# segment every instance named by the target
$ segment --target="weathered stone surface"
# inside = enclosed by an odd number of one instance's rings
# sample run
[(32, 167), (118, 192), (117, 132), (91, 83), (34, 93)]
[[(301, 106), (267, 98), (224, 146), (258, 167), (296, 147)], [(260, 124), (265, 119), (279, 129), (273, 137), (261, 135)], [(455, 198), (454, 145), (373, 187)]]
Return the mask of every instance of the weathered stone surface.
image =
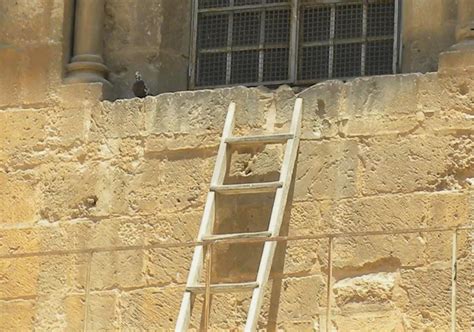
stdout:
[(28, 110), (0, 111), (0, 146), (2, 146), (0, 153), (0, 162), (2, 162), (2, 166), (14, 162), (20, 164), (30, 164), (28, 161), (33, 153), (44, 148), (44, 142), (47, 136), (46, 128), (47, 118), (45, 110), (30, 109)]
[(465, 167), (455, 162), (458, 155), (464, 162), (470, 163), (471, 156), (462, 150), (462, 146), (473, 140), (468, 137), (460, 137), (414, 136), (404, 137), (370, 138), (361, 142), (359, 148), (361, 165), (363, 169), (363, 174), (361, 178), (361, 190), (366, 195), (385, 193), (423, 191), (446, 190), (459, 189), (459, 184), (455, 175), (463, 171)]
[(449, 329), (450, 321), (450, 296), (451, 272), (449, 268), (449, 263), (444, 267), (422, 268), (411, 270), (402, 270), (401, 275), (402, 279), (400, 285), (407, 295), (410, 300), (403, 306), (406, 328), (411, 330), (432, 328), (433, 329)]
[(341, 141), (319, 142), (302, 142), (299, 149), (299, 156), (297, 161), (296, 172), (295, 192), (294, 194), (295, 200), (328, 199), (337, 199), (357, 196), (358, 167), (359, 167), (357, 142), (352, 140), (343, 140)]
[(360, 306), (366, 307), (371, 305), (379, 307), (390, 307), (392, 303), (394, 287), (395, 287), (396, 275), (394, 272), (380, 272), (378, 273), (371, 273), (350, 278), (345, 278), (337, 281), (333, 286), (333, 291), (335, 295), (335, 301), (337, 306), (342, 307), (351, 307), (356, 308)]
[[(38, 184), (32, 175), (31, 172), (23, 172), (10, 175), (8, 173), (0, 172), (0, 224), (32, 223), (38, 219), (40, 206), (39, 199), (40, 194), (38, 188), (34, 186)], [(11, 209), (14, 205), (15, 209)]]
[(1, 275), (0, 280), (2, 281), (0, 284), (0, 298), (5, 299), (13, 298), (32, 297), (36, 295), (38, 290), (38, 276), (40, 272), (40, 263), (41, 259), (37, 257), (30, 257), (26, 258), (4, 259), (0, 261), (1, 266), (0, 271)]
[(120, 297), (121, 323), (123, 329), (135, 329), (146, 330), (173, 329), (179, 308), (181, 298), (183, 289), (182, 287), (156, 288), (145, 288), (125, 293)]
[(30, 300), (23, 300), (19, 300), (9, 301), (4, 301), (0, 300), (0, 322), (2, 322), (2, 329), (7, 331), (24, 330), (30, 330), (34, 329), (34, 321), (33, 317), (35, 308), (34, 301)]
[(90, 269), (90, 288), (93, 290), (102, 290), (121, 289), (134, 288), (144, 286), (146, 282), (145, 269), (145, 256), (142, 250), (127, 250), (125, 251), (104, 252), (94, 253), (92, 257)]
[(86, 329), (95, 330), (113, 330), (118, 329), (120, 325), (119, 320), (120, 315), (119, 298), (119, 293), (116, 291), (108, 291), (106, 292), (98, 292), (90, 294), (88, 301), (87, 312)]
[[(16, 319), (18, 325), (34, 323), (37, 329), (168, 329), (173, 328), (192, 254), (193, 247), (159, 248), (161, 242), (169, 244), (196, 240), (228, 103), (233, 99), (237, 104), (235, 135), (287, 132), (296, 93), (287, 86), (273, 92), (265, 88), (249, 89), (243, 87), (167, 94), (157, 97), (98, 103), (98, 91), (78, 85), (77, 94), (70, 88), (62, 88), (54, 98), (58, 106), (1, 110), (4, 149), (0, 153), (0, 302), (12, 304), (25, 320)], [(346, 83), (333, 81), (319, 84), (300, 93), (304, 100), (303, 137), (280, 235), (323, 235), (317, 239), (279, 243), (259, 322), (259, 328), (295, 330), (325, 329), (329, 256), (332, 264), (332, 293), (331, 325), (339, 329), (405, 330), (449, 327), (452, 238), (452, 230), (393, 234), (395, 230), (467, 226), (472, 218), (471, 197), (473, 137), (465, 99), (469, 99), (470, 82), (447, 82), (435, 74), (357, 79)], [(217, 195), (216, 234), (266, 230), (272, 209), (273, 195), (251, 195), (241, 198)], [(237, 183), (278, 180), (284, 149), (280, 145), (234, 150), (225, 183)], [(214, 250), (213, 282), (254, 281), (263, 244), (219, 244)], [(210, 327), (217, 329), (243, 328), (249, 303), (248, 294), (214, 296)], [(458, 288), (459, 328), (464, 329), (469, 312), (471, 274), (467, 263), (472, 255), (465, 230), (458, 234), (459, 270)], [(191, 326), (199, 329), (202, 295), (197, 300)], [(386, 232), (380, 235), (354, 236), (350, 232)], [(330, 255), (328, 234), (336, 235)], [(429, 299), (434, 297), (439, 305), (430, 308)]]

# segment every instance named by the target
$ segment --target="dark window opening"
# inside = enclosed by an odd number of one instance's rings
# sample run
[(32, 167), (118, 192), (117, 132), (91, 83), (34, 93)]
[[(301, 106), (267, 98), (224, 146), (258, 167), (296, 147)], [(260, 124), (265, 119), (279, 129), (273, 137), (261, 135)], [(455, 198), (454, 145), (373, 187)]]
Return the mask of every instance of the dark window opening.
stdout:
[(398, 0), (286, 0), (194, 0), (196, 4), (195, 17), (195, 43), (193, 47), (190, 71), (192, 87), (209, 87), (239, 84), (247, 85), (308, 84), (331, 78), (345, 78), (369, 75), (391, 74), (396, 72), (398, 48)]

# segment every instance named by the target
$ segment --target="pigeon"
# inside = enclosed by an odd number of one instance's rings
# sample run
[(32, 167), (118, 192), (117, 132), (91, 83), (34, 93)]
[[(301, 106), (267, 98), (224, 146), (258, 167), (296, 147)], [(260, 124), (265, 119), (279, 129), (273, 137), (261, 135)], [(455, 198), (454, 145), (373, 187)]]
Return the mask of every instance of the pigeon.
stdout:
[(135, 72), (135, 79), (136, 79), (132, 87), (133, 92), (136, 97), (143, 98), (147, 96), (149, 91), (148, 88), (145, 83), (142, 79), (140, 74), (137, 70), (137, 72)]

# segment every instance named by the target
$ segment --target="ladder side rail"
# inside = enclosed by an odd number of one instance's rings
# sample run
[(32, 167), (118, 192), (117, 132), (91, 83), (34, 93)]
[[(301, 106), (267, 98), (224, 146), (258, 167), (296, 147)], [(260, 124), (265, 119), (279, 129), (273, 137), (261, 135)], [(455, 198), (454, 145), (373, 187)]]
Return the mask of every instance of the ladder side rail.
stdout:
[[(294, 138), (289, 140), (285, 150), (285, 154), (280, 174), (280, 181), (283, 182), (283, 187), (277, 189), (273, 206), (268, 230), (272, 232), (272, 236), (278, 236), (283, 218), (295, 163), (297, 155), (301, 129), (302, 107), (302, 98), (297, 98), (295, 102), (294, 110), (290, 129), (290, 133), (294, 134)], [(265, 242), (258, 271), (257, 278), (258, 287), (253, 291), (247, 319), (245, 327), (245, 331), (255, 331), (257, 324), (263, 300), (265, 288), (268, 280), (277, 243), (274, 241)]]
[[(232, 101), (229, 105), (218, 151), (211, 184), (218, 185), (222, 184), (224, 179), (227, 165), (227, 146), (226, 139), (232, 135), (235, 121), (235, 111), (236, 105)], [(202, 240), (205, 235), (209, 234), (214, 223), (215, 215), (215, 202), (216, 192), (208, 192), (207, 198), (201, 223), (197, 238), (198, 242)], [(191, 287), (197, 284), (202, 275), (204, 254), (204, 249), (203, 245), (197, 245), (195, 249), (192, 259), (191, 265), (187, 280), (186, 287)], [(185, 290), (177, 320), (175, 331), (179, 332), (187, 330), (191, 315), (194, 296), (191, 292)]]
[[(203, 244), (195, 247), (187, 280), (186, 287), (190, 287), (196, 284), (201, 277), (203, 268), (204, 250)], [(194, 298), (192, 293), (185, 291), (183, 297), (178, 317), (175, 331), (185, 331), (188, 327), (191, 315), (193, 302)], [(201, 223), (201, 226), (198, 235), (198, 241), (201, 241), (203, 237), (207, 232), (213, 222), (215, 211), (215, 192), (209, 192), (207, 196), (206, 204)]]
[(232, 133), (234, 128), (235, 120), (235, 113), (236, 105), (234, 102), (230, 102), (225, 122), (220, 144), (215, 164), (213, 175), (211, 181), (211, 186), (222, 185), (224, 180), (227, 166), (227, 146), (226, 140), (230, 137), (232, 137)]

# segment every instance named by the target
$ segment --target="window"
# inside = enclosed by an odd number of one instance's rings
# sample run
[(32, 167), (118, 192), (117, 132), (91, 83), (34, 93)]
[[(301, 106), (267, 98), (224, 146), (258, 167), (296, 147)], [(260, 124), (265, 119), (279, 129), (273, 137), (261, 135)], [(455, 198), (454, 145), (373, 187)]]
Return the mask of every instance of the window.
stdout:
[(368, 75), (388, 74), (396, 72), (398, 48), (398, 0), (194, 0), (193, 28), (193, 46), (191, 50), (190, 77), (191, 87), (210, 87), (241, 84), (245, 85), (308, 84), (330, 78), (343, 78)]

